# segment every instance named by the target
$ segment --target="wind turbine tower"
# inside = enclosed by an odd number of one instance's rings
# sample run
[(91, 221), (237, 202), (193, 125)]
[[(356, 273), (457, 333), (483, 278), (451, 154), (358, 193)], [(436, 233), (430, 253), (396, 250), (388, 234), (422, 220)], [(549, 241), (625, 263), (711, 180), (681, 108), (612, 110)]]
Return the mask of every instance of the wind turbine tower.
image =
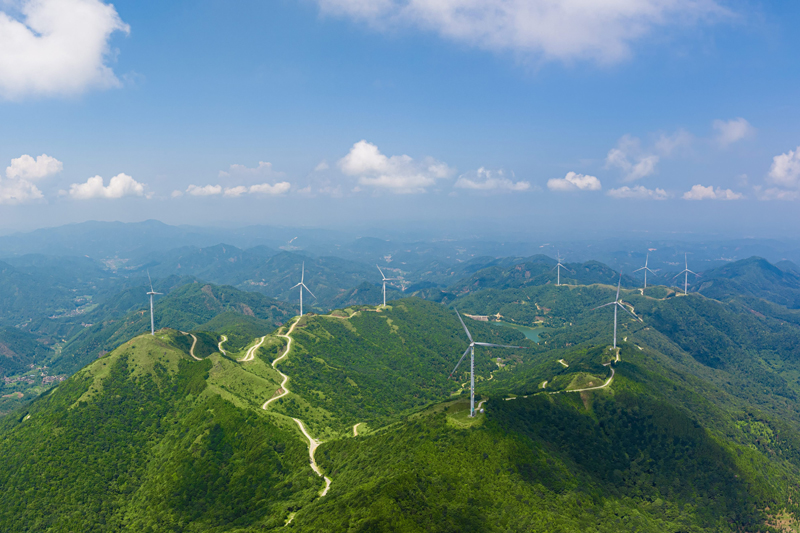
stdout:
[(150, 291), (146, 294), (149, 295), (150, 303), (151, 327), (151, 335), (154, 335), (154, 303), (153, 299), (154, 295), (160, 295), (164, 293), (155, 292), (152, 285), (152, 281), (149, 274), (149, 269), (148, 271), (148, 278), (150, 286)]
[(620, 275), (615, 300), (611, 302), (601, 305), (591, 310), (596, 310), (607, 306), (614, 305), (614, 319), (613, 342), (613, 350), (616, 351), (617, 345), (617, 330), (618, 308), (621, 308), (630, 314), (637, 320), (641, 322), (641, 319), (634, 314), (621, 303), (619, 298), (621, 285), (621, 277), (622, 273), (620, 271)]
[(290, 289), (290, 290), (295, 288), (300, 287), (300, 317), (304, 316), (303, 315), (303, 289), (307, 290), (316, 300), (316, 297), (304, 283), (304, 261), (302, 264), (301, 281)]
[(647, 287), (647, 273), (648, 271), (653, 274), (655, 275), (655, 272), (648, 268), (649, 254), (649, 252), (646, 257), (646, 261), (644, 267), (641, 267), (633, 272), (637, 272), (643, 270), (644, 272), (644, 289), (648, 288)]
[(457, 310), (456, 311), (457, 315), (463, 327), (470, 342), (469, 346), (460, 359), (449, 377), (451, 378), (463, 360), (467, 353), (471, 353), (470, 368), (470, 417), (475, 417), (474, 394), (474, 362), (475, 346), (493, 347), (512, 348), (521, 349), (524, 347), (518, 346), (501, 345), (489, 343), (475, 342), (463, 320)]
[(384, 274), (378, 265), (376, 263), (376, 266), (380, 272), (383, 279), (382, 278), (383, 288), (383, 305), (385, 308), (386, 304), (386, 282), (389, 281), (393, 281), (398, 279), (396, 278), (386, 278)]
[(680, 274), (685, 274), (684, 294), (687, 295), (688, 285), (688, 273), (691, 273), (698, 277), (698, 274), (688, 269), (688, 260), (686, 252), (685, 255), (685, 269), (672, 278), (674, 279), (680, 276)]
[(557, 269), (557, 286), (560, 286), (560, 269), (563, 268), (566, 270), (571, 272), (566, 266), (561, 263), (561, 259), (560, 252), (557, 256), (557, 261), (558, 261), (557, 265), (552, 269)]

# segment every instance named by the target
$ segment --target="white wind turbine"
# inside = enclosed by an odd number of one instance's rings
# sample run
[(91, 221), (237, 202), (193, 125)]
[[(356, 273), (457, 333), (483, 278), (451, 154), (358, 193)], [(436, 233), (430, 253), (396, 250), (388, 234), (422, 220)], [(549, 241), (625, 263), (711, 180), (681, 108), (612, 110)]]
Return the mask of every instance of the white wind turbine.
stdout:
[(150, 301), (151, 328), (151, 335), (154, 335), (154, 304), (153, 299), (154, 295), (160, 295), (164, 293), (155, 292), (152, 285), (152, 281), (149, 274), (149, 269), (147, 273), (148, 274), (148, 278), (150, 285), (150, 291), (146, 294), (149, 295)]
[(557, 269), (557, 286), (560, 286), (560, 268), (563, 268), (568, 271), (571, 272), (566, 266), (561, 263), (561, 262), (560, 252), (557, 256), (557, 265), (552, 269), (550, 270)]
[(674, 279), (680, 276), (680, 274), (685, 274), (684, 294), (687, 295), (688, 283), (688, 273), (691, 273), (698, 277), (698, 274), (688, 269), (688, 260), (686, 252), (685, 255), (685, 269), (672, 278)]
[(518, 346), (501, 345), (489, 343), (475, 342), (463, 320), (457, 310), (456, 311), (457, 315), (463, 327), (470, 342), (469, 346), (466, 350), (450, 375), (451, 378), (468, 352), (471, 352), (470, 371), (470, 417), (475, 417), (474, 398), (474, 346), (497, 347), (522, 349), (524, 347)]
[(393, 281), (398, 279), (396, 278), (386, 278), (383, 272), (377, 264), (376, 265), (376, 266), (380, 272), (382, 277), (383, 289), (383, 305), (385, 308), (386, 304), (386, 282), (389, 281)]
[(633, 316), (637, 320), (641, 322), (641, 319), (624, 306), (620, 301), (619, 297), (621, 285), (621, 278), (622, 274), (620, 271), (620, 276), (615, 300), (611, 302), (601, 305), (591, 310), (596, 310), (607, 306), (614, 305), (614, 322), (613, 345), (613, 350), (616, 351), (617, 343), (617, 312), (618, 308), (621, 308)]
[(304, 316), (303, 315), (303, 289), (307, 290), (316, 300), (316, 297), (304, 283), (304, 261), (302, 264), (301, 281), (290, 289), (290, 290), (300, 286), (300, 317)]
[(648, 268), (649, 254), (649, 252), (646, 257), (646, 261), (644, 266), (636, 270), (634, 270), (634, 272), (638, 272), (639, 271), (644, 270), (644, 289), (646, 289), (647, 285), (647, 273), (648, 271), (653, 274), (655, 275), (655, 272)]

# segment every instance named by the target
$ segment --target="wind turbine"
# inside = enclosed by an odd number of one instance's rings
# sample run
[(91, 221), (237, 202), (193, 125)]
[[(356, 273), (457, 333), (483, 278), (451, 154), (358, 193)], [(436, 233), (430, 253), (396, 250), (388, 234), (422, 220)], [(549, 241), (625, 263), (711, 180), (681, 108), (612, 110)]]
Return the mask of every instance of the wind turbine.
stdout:
[(685, 255), (685, 269), (672, 278), (674, 279), (680, 276), (680, 274), (684, 274), (685, 276), (684, 294), (687, 295), (688, 283), (688, 273), (691, 273), (698, 277), (698, 274), (688, 269), (688, 260), (686, 252)]
[(639, 271), (644, 270), (644, 289), (646, 289), (647, 285), (647, 273), (648, 271), (653, 274), (655, 275), (655, 272), (648, 268), (649, 252), (646, 257), (646, 261), (644, 267), (642, 267), (636, 270), (634, 270), (634, 272), (638, 272)]
[(469, 346), (449, 376), (451, 378), (468, 352), (471, 352), (470, 369), (470, 417), (475, 417), (474, 398), (474, 362), (475, 346), (496, 347), (523, 349), (523, 347), (517, 346), (502, 345), (489, 343), (475, 342), (463, 320), (457, 310), (456, 311), (457, 315), (463, 327), (470, 342)]
[(147, 272), (150, 285), (150, 292), (146, 293), (149, 295), (150, 301), (151, 328), (151, 335), (154, 335), (154, 310), (153, 295), (160, 295), (164, 293), (155, 292), (152, 285), (152, 281), (149, 274), (149, 269)]
[(383, 279), (382, 278), (383, 286), (383, 305), (385, 308), (386, 304), (386, 282), (389, 281), (393, 281), (398, 279), (396, 278), (386, 278), (384, 274), (378, 265), (376, 263), (376, 266), (380, 272)]
[(564, 269), (570, 272), (572, 272), (559, 261), (561, 261), (560, 252), (557, 256), (557, 260), (558, 262), (556, 266), (552, 269), (557, 269), (557, 286), (560, 286), (560, 268), (566, 268)]
[(613, 349), (616, 350), (617, 344), (617, 312), (618, 308), (622, 308), (637, 320), (641, 322), (641, 319), (634, 314), (629, 310), (620, 302), (619, 297), (621, 285), (621, 277), (622, 273), (620, 271), (620, 276), (615, 300), (611, 302), (601, 305), (591, 310), (596, 310), (610, 305), (614, 305), (614, 324), (613, 345)]
[(300, 286), (300, 317), (304, 316), (303, 315), (303, 291), (304, 287), (316, 300), (316, 297), (304, 283), (304, 261), (302, 264), (301, 281), (290, 289), (290, 290)]

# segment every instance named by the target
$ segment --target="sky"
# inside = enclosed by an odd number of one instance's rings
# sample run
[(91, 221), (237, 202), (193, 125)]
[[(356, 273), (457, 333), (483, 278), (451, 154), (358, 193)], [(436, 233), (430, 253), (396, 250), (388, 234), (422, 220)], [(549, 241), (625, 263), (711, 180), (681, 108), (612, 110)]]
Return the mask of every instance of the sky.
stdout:
[(172, 224), (243, 226), (253, 224), (341, 228), (412, 228), (444, 233), (501, 234), (506, 231), (573, 236), (626, 233), (793, 237), (800, 199), (800, 34), (800, 4), (788, 1), (712, 0), (419, 0), (124, 1), (111, 4), (96, 0), (0, 0), (0, 233), (92, 220), (138, 221), (154, 218)]

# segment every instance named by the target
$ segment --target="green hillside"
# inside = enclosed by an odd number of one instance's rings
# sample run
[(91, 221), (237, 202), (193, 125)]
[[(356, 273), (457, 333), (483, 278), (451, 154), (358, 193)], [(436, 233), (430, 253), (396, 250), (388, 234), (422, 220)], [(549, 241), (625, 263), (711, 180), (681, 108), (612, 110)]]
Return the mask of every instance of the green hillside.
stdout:
[[(198, 335), (202, 353), (189, 354), (192, 337), (171, 329), (127, 341), (24, 409), (0, 421), (0, 488), (5, 496), (0, 515), (0, 530), (25, 531), (398, 531), (687, 532), (796, 531), (800, 514), (800, 421), (794, 401), (798, 386), (794, 364), (800, 313), (759, 300), (714, 301), (699, 295), (658, 298), (632, 290), (623, 291), (622, 300), (645, 320), (620, 319), (619, 354), (610, 350), (610, 310), (589, 311), (612, 298), (616, 287), (601, 285), (564, 287), (542, 286), (475, 293), (457, 301), (460, 311), (487, 315), (489, 305), (546, 309), (548, 329), (536, 345), (517, 330), (491, 322), (467, 321), (475, 340), (525, 345), (525, 350), (476, 348), (477, 397), (484, 411), (474, 419), (467, 418), (466, 372), (447, 378), (468, 342), (452, 309), (416, 298), (397, 300), (385, 308), (359, 306), (289, 321), (273, 333), (253, 330), (263, 309), (241, 325), (225, 354), (213, 352), (213, 337)], [(330, 485), (311, 470), (308, 443), (301, 428), (321, 443), (313, 455)], [(236, 302), (211, 319), (226, 324)], [(226, 293), (200, 287), (220, 302)]]
[(800, 274), (792, 268), (782, 269), (759, 257), (753, 257), (704, 272), (700, 277), (689, 276), (690, 288), (710, 298), (719, 299), (727, 299), (739, 296), (750, 296), (760, 298), (791, 308), (800, 308)]

